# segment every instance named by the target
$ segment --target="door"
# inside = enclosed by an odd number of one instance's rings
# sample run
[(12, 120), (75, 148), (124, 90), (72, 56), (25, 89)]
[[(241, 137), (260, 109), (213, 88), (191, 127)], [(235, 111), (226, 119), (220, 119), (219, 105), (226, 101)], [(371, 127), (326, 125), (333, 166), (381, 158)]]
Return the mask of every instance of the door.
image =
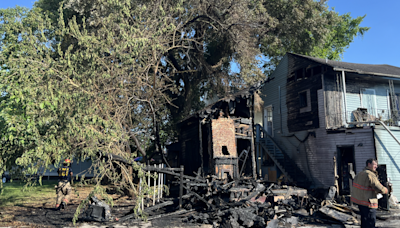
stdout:
[(369, 114), (375, 117), (377, 117), (377, 111), (376, 98), (375, 89), (361, 89), (362, 97), (362, 106), (365, 108), (367, 108)]
[(353, 145), (351, 146), (338, 146), (337, 149), (337, 157), (338, 159), (337, 166), (339, 178), (338, 180), (339, 184), (339, 194), (342, 195), (349, 195), (350, 193), (350, 187), (352, 184), (352, 178), (353, 180), (351, 173), (354, 173), (355, 169), (355, 160), (354, 147)]
[(272, 105), (268, 106), (264, 109), (264, 128), (268, 134), (268, 135), (273, 136), (273, 109)]

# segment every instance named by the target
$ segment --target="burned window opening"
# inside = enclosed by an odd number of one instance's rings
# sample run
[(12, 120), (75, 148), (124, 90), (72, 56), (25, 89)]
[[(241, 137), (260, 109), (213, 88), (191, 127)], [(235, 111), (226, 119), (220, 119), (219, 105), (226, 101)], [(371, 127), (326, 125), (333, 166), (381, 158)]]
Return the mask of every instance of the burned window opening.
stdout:
[(323, 69), (322, 68), (321, 66), (316, 66), (318, 67), (314, 67), (313, 70), (313, 75), (317, 75), (321, 74)]
[(307, 70), (306, 68), (305, 77), (306, 78), (308, 78), (312, 76), (313, 74), (313, 68), (308, 68)]
[(295, 74), (296, 76), (296, 80), (300, 80), (303, 79), (304, 75), (304, 69), (302, 68), (297, 70), (296, 70)]
[(222, 151), (223, 155), (230, 155), (229, 150), (228, 152), (227, 146), (222, 146)]
[(299, 102), (300, 108), (308, 107), (307, 106), (307, 92), (305, 91), (300, 93), (299, 94)]

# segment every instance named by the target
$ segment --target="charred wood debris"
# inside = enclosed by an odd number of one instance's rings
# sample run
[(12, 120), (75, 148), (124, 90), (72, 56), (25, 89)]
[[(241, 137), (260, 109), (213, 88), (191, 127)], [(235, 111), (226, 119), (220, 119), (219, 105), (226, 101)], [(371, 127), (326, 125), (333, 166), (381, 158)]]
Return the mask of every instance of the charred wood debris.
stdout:
[[(244, 177), (238, 180), (226, 179), (220, 180), (215, 176), (201, 177), (200, 172), (195, 177), (185, 175), (181, 172), (174, 172), (180, 168), (157, 170), (169, 174), (177, 179), (173, 183), (180, 195), (173, 198), (162, 198), (158, 204), (152, 206), (152, 199), (148, 198), (144, 200), (146, 206), (143, 212), (147, 217), (147, 221), (167, 217), (179, 217), (185, 223), (210, 224), (214, 227), (230, 227), (234, 228), (245, 227), (299, 227), (303, 225), (316, 223), (323, 224), (350, 224), (355, 225), (359, 224), (356, 215), (357, 209), (344, 203), (337, 203), (335, 196), (336, 190), (334, 186), (326, 190), (312, 191), (294, 186), (282, 185), (275, 183)], [(120, 223), (136, 222), (140, 220), (137, 214), (132, 212), (118, 219)], [(159, 168), (150, 167), (151, 171), (155, 171)]]

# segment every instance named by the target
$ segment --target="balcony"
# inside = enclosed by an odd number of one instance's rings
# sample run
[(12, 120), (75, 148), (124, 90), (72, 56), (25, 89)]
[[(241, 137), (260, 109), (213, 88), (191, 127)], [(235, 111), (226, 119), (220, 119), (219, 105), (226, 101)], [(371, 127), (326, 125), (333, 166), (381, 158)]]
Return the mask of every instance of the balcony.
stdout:
[[(346, 114), (344, 113), (329, 115), (326, 116), (326, 125), (327, 129), (338, 128), (343, 127), (344, 124), (347, 123), (347, 126), (352, 127), (356, 126), (358, 127), (367, 126), (375, 124), (376, 119), (380, 120), (388, 126), (400, 126), (400, 110), (393, 111), (389, 109), (374, 109), (358, 108), (357, 110), (347, 111)], [(345, 118), (346, 121), (341, 121)]]

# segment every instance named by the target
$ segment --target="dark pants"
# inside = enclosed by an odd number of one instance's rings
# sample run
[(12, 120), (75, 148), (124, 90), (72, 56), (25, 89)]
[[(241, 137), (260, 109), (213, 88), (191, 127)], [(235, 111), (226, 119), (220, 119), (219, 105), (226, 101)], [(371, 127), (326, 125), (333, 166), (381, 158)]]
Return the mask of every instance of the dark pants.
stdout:
[(373, 209), (366, 206), (358, 205), (360, 211), (361, 219), (361, 228), (375, 228), (376, 218), (376, 209)]

